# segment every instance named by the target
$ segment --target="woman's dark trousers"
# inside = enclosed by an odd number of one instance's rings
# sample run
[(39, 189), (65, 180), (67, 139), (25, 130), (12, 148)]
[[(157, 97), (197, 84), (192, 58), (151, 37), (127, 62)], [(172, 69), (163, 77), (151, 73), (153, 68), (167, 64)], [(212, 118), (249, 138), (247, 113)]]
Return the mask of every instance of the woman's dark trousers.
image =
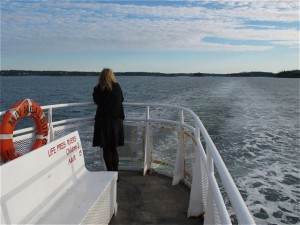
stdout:
[(109, 147), (107, 148), (103, 148), (103, 155), (106, 166), (107, 167), (107, 171), (118, 171), (119, 157), (116, 147)]

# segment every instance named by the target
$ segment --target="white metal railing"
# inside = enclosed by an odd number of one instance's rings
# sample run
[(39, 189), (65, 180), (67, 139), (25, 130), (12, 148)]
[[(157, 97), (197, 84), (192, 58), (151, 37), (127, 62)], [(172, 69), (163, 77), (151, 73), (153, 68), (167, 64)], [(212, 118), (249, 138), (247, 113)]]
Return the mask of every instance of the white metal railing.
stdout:
[[(176, 160), (173, 162), (174, 166), (173, 184), (177, 184), (181, 180), (185, 179), (186, 166), (184, 162), (185, 153), (182, 139), (185, 131), (189, 131), (192, 135), (196, 146), (196, 156), (194, 160), (191, 187), (191, 194), (188, 214), (195, 216), (202, 214), (205, 210), (205, 217), (204, 224), (216, 224), (216, 216), (218, 214), (221, 224), (231, 224), (230, 217), (222, 196), (215, 174), (217, 172), (222, 182), (222, 187), (224, 187), (237, 218), (239, 224), (255, 224), (255, 223), (230, 174), (208, 133), (197, 115), (192, 110), (185, 107), (163, 104), (125, 103), (124, 104), (125, 110), (134, 110), (136, 107), (143, 110), (145, 114), (140, 117), (130, 117), (125, 120), (126, 123), (138, 123), (146, 131), (143, 133), (144, 174), (152, 167), (153, 159), (151, 156), (153, 149), (153, 145), (151, 136), (153, 131), (151, 124), (168, 124), (177, 127), (178, 135), (178, 147), (176, 155)], [(55, 140), (54, 132), (59, 129), (65, 129), (69, 126), (78, 125), (86, 126), (88, 122), (92, 127), (93, 121), (93, 117), (68, 118), (57, 121), (53, 121), (54, 111), (62, 108), (81, 107), (95, 107), (94, 103), (90, 102), (82, 103), (71, 103), (43, 106), (41, 107), (47, 115), (49, 126), (49, 141)], [(170, 109), (176, 114), (178, 119), (160, 118), (159, 113), (153, 117), (151, 113), (163, 108)], [(34, 128), (25, 128), (20, 130), (15, 131), (14, 135), (34, 132)], [(201, 173), (207, 174), (208, 185), (207, 192), (204, 191), (203, 180)], [(0, 112), (0, 116), (3, 116), (5, 112)], [(205, 142), (205, 148), (203, 147), (202, 142)], [(205, 171), (200, 171), (203, 166)], [(17, 139), (22, 139), (18, 135)]]

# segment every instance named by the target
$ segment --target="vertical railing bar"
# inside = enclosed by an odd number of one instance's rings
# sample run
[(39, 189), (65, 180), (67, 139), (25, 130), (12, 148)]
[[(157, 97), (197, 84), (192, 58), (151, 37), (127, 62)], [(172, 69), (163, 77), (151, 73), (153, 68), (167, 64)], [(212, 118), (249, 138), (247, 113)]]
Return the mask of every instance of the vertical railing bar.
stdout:
[[(212, 193), (213, 183), (211, 182), (210, 181), (208, 187), (207, 200), (206, 211), (206, 215), (204, 223), (205, 225), (208, 224), (213, 224), (215, 223), (215, 219), (214, 200), (214, 194)], [(206, 145), (207, 164), (207, 176), (212, 178), (215, 179), (214, 175), (213, 166), (213, 161), (208, 145)]]
[(184, 111), (182, 110), (180, 110), (180, 123), (183, 125), (185, 123), (184, 118)]
[(202, 157), (207, 157), (205, 156), (200, 156), (205, 153), (204, 152), (198, 149), (201, 149), (201, 142), (199, 145), (200, 132), (200, 128), (196, 125), (195, 127), (194, 134), (197, 145), (197, 148), (195, 156), (195, 160), (193, 164), (192, 179), (192, 184), (190, 194), (190, 198), (188, 212), (188, 217), (193, 216), (198, 216), (202, 215), (205, 211), (205, 208), (203, 200), (203, 193), (202, 188), (203, 190), (203, 185), (201, 171), (201, 165)]
[(209, 147), (209, 145), (206, 145), (207, 162), (208, 168), (208, 173), (210, 174), (214, 174), (214, 165), (213, 160)]
[(184, 114), (184, 110), (181, 109), (180, 112), (180, 124), (181, 122), (180, 131), (182, 133), (180, 133), (182, 140), (181, 139), (182, 144), (181, 142), (182, 149), (183, 165), (183, 179), (185, 179), (186, 172), (185, 174), (186, 168), (186, 152), (185, 143), (184, 126), (183, 128), (185, 121)]
[(146, 107), (146, 120), (147, 122), (150, 118), (150, 107), (148, 104)]
[(177, 127), (178, 143), (176, 157), (174, 165), (173, 180), (172, 184), (175, 185), (177, 185), (180, 181), (185, 179), (185, 170), (186, 172), (185, 164), (185, 160), (184, 141), (184, 132), (183, 127), (184, 123), (183, 110), (180, 110), (180, 123)]
[(149, 129), (150, 111), (150, 107), (148, 104), (146, 107), (146, 120), (145, 137), (145, 144), (144, 149), (145, 147), (144, 167), (144, 173), (143, 173), (145, 176), (150, 166), (150, 155), (149, 150), (150, 152), (149, 145), (149, 140), (150, 142), (149, 133)]
[(49, 127), (48, 142), (52, 142), (54, 139), (53, 124), (53, 115), (52, 117), (53, 113), (52, 108), (51, 106), (48, 110), (48, 119)]

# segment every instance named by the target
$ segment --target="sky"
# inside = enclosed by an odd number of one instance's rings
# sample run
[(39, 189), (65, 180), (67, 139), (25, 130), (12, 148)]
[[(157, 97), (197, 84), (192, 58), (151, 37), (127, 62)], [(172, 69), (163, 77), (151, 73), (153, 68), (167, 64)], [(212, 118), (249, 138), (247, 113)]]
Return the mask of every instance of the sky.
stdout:
[(238, 1), (226, 0), (197, 1), (193, 0), (175, 1), (161, 1), (155, 0), (131, 1), (121, 0), (117, 1), (73, 0), (1, 0), (1, 70), (29, 70), (100, 71), (105, 67), (110, 67), (116, 72), (142, 72), (185, 73), (230, 73), (255, 71), (276, 72), (299, 69), (299, 1), (289, 0), (242, 0)]

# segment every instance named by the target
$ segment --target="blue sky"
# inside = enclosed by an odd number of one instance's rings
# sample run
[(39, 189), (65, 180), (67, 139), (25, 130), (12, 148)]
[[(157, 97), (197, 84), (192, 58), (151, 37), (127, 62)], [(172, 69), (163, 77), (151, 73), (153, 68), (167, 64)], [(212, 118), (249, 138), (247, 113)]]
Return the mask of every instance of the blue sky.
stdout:
[(256, 71), (277, 72), (285, 70), (299, 69), (299, 2), (292, 0), (271, 1), (263, 0), (241, 1), (227, 0), (195, 1), (191, 0), (181, 1), (130, 1), (58, 0), (36, 0), (18, 1), (1, 0), (1, 69), (88, 71), (100, 71), (104, 67), (110, 67), (117, 72), (139, 71), (172, 73), (181, 72), (228, 73), (233, 72)]

